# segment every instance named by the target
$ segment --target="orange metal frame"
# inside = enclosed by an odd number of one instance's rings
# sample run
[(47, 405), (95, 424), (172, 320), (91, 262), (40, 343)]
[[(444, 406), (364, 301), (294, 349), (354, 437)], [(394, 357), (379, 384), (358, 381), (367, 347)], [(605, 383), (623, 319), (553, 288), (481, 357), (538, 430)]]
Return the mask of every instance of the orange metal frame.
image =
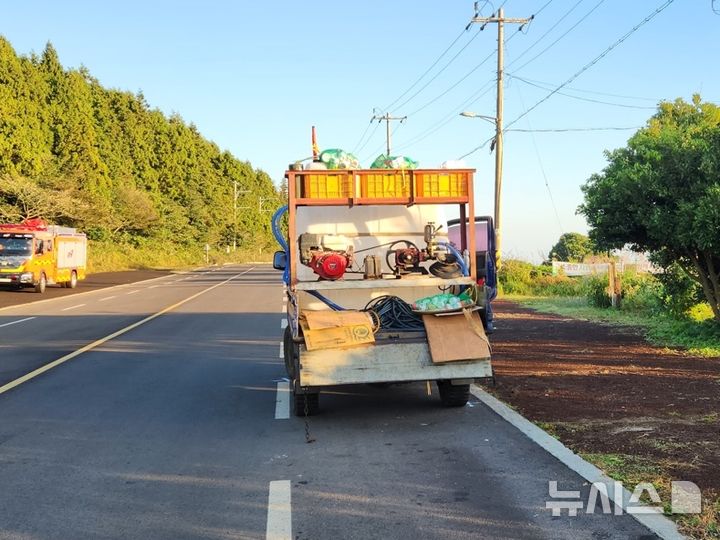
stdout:
[[(405, 197), (365, 197), (367, 176), (380, 174), (394, 170), (363, 169), (342, 171), (353, 180), (350, 185), (350, 197), (334, 198), (298, 197), (297, 188), (297, 180), (308, 175), (329, 176), (338, 174), (339, 170), (324, 170), (285, 171), (288, 188), (288, 224), (289, 244), (288, 262), (290, 266), (290, 284), (293, 288), (298, 282), (295, 262), (297, 254), (296, 212), (298, 207), (311, 206), (346, 206), (351, 207), (357, 205), (400, 205), (411, 206), (415, 204), (431, 204), (435, 205), (458, 204), (460, 212), (460, 223), (466, 223), (468, 216), (475, 217), (474, 205), (473, 182), (474, 169), (419, 169), (403, 171), (409, 178), (409, 195)], [(465, 190), (466, 195), (456, 196), (418, 196), (415, 184), (418, 173), (446, 175), (451, 174), (459, 174), (464, 176)], [(461, 242), (460, 251), (467, 249), (470, 254), (470, 276), (476, 281), (476, 258), (474, 254), (476, 249), (475, 226), (461, 228)], [(360, 177), (361, 194), (356, 193), (354, 178)]]

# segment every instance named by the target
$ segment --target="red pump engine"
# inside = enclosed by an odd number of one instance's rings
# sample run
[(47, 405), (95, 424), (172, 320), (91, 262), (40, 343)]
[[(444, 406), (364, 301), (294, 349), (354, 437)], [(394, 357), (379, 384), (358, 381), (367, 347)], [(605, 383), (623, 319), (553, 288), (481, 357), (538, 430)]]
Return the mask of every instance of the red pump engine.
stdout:
[(299, 237), (299, 250), (301, 262), (312, 269), (321, 279), (330, 280), (336, 280), (342, 278), (347, 268), (351, 266), (353, 259), (353, 247), (345, 237), (333, 235), (324, 235), (305, 233)]

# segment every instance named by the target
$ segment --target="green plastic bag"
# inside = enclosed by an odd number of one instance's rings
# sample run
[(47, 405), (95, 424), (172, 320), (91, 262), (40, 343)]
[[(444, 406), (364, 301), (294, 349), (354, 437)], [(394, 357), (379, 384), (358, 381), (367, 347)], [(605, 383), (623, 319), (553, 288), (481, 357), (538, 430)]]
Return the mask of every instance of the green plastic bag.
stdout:
[(419, 163), (405, 156), (387, 156), (384, 154), (379, 155), (369, 168), (374, 169), (416, 169)]
[(328, 169), (359, 169), (360, 165), (358, 159), (352, 154), (340, 149), (327, 149), (322, 152), (319, 157), (320, 161), (326, 164)]

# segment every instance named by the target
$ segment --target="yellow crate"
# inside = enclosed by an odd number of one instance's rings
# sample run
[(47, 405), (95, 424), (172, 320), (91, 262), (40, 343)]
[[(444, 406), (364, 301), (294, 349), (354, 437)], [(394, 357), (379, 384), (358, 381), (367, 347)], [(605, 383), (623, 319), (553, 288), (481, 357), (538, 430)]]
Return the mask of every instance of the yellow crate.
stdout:
[(410, 194), (410, 173), (406, 171), (384, 171), (368, 173), (364, 171), (361, 176), (361, 197), (378, 199), (389, 198), (409, 198)]
[(456, 171), (448, 170), (447, 172), (443, 171), (435, 171), (431, 172), (417, 171), (415, 175), (415, 188), (417, 197), (464, 197), (468, 195), (467, 187), (470, 180), (470, 173), (463, 171)]
[(300, 190), (300, 198), (323, 199), (334, 199), (349, 198), (353, 196), (354, 179), (352, 174), (345, 172), (340, 172), (336, 173), (309, 173), (301, 175)]

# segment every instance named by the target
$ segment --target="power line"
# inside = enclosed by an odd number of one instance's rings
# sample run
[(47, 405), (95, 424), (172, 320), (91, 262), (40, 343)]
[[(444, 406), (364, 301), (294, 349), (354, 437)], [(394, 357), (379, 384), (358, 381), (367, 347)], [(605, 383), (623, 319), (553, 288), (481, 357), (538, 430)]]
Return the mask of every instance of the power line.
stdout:
[[(479, 29), (472, 37), (432, 78), (431, 78), (419, 89), (399, 105), (393, 108), (393, 113), (394, 112), (406, 105), (416, 97), (424, 90), (442, 74), (479, 35), (481, 31)], [(421, 107), (421, 109), (425, 107)]]
[[(566, 36), (571, 32), (593, 13), (597, 8), (605, 2), (605, 0), (599, 0), (592, 9), (588, 12), (566, 31), (562, 34), (555, 40), (537, 54), (520, 66), (519, 68), (515, 69), (515, 72), (519, 71), (526, 66), (531, 63), (542, 55), (555, 45)], [(515, 62), (512, 62), (508, 65), (511, 65)]]
[(475, 103), (490, 91), (494, 85), (495, 80), (490, 80), (483, 85), (480, 90), (474, 93), (458, 107), (456, 107), (451, 115), (443, 117), (440, 121), (435, 123), (429, 128), (402, 144), (398, 146), (398, 149), (407, 148), (414, 145), (432, 135), (457, 118), (457, 115)]
[[(357, 153), (360, 153), (367, 145), (377, 131), (381, 124), (377, 123), (372, 131), (363, 144), (357, 149)], [(373, 123), (373, 119), (371, 119), (371, 123)]]
[[(628, 99), (657, 102), (662, 100), (659, 98), (652, 98), (619, 94), (603, 92), (594, 90), (581, 89), (576, 87), (566, 87), (567, 90), (571, 90), (575, 92), (599, 95), (619, 98)], [(516, 75), (508, 75), (511, 77), (529, 83), (534, 83), (538, 85), (542, 85), (552, 88), (555, 84), (525, 77), (520, 77)]]
[[(618, 107), (625, 108), (645, 110), (653, 110), (657, 108), (654, 106), (643, 106), (605, 101), (591, 98), (587, 98), (562, 92), (557, 92), (557, 94), (574, 99), (582, 101)], [(531, 86), (547, 91), (552, 89), (552, 86), (549, 87), (534, 83), (520, 77), (509, 75), (508, 76)]]
[(550, 92), (544, 97), (507, 125), (506, 129), (531, 112), (563, 88), (569, 84), (594, 65), (627, 39), (631, 35), (651, 20), (675, 1), (673, 0), (667, 0), (647, 16), (639, 23), (608, 47), (601, 53), (592, 60), (586, 64), (578, 71), (568, 79)]
[(423, 110), (438, 100), (446, 95), (455, 88), (459, 85), (482, 66), (486, 62), (495, 55), (498, 49), (495, 49), (478, 64), (461, 78), (443, 92), (424, 104), (420, 107), (407, 115), (410, 116), (414, 115)]
[(578, 2), (574, 5), (562, 16), (557, 20), (555, 24), (550, 27), (547, 31), (515, 58), (515, 59), (508, 64), (508, 67), (512, 65), (516, 62), (526, 54), (540, 42), (566, 18), (585, 0), (578, 0)]
[(550, 133), (573, 132), (609, 131), (639, 130), (644, 126), (614, 126), (612, 127), (599, 127), (577, 128), (560, 128), (538, 129), (508, 129), (504, 131), (511, 132), (534, 133)]
[[(547, 176), (539, 150), (529, 119), (527, 117), (525, 120), (531, 134), (531, 139), (535, 152), (547, 192), (558, 223), (561, 234), (564, 233), (564, 229), (554, 199)], [(516, 87), (520, 101), (520, 105), (524, 111), (525, 108), (524, 102), (520, 88)]]
[(360, 146), (373, 123), (373, 119), (371, 118), (360, 138), (354, 147), (351, 153), (355, 153), (356, 149)]
[(391, 110), (392, 107), (406, 95), (428, 74), (453, 47), (465, 33), (467, 29), (463, 29), (460, 33), (442, 53), (437, 58), (415, 81), (411, 86), (406, 89), (403, 93), (385, 108), (385, 110)]

